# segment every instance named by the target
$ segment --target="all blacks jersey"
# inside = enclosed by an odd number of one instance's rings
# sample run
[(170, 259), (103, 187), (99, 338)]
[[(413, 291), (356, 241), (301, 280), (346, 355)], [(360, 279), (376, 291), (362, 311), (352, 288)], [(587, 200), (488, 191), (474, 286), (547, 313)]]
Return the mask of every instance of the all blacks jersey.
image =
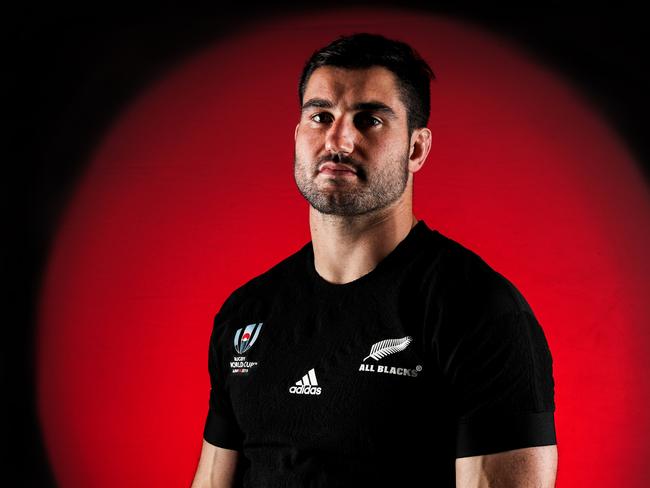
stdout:
[(211, 383), (204, 439), (213, 445), (239, 451), (237, 487), (298, 487), (405, 486), (426, 479), (435, 487), (455, 487), (455, 459), (555, 443), (553, 362), (545, 335), (529, 304), (513, 284), (473, 252), (419, 221), (402, 241), (370, 272), (347, 284), (331, 284), (316, 272), (311, 241), (275, 266), (232, 292), (215, 315), (209, 346), (208, 367)]

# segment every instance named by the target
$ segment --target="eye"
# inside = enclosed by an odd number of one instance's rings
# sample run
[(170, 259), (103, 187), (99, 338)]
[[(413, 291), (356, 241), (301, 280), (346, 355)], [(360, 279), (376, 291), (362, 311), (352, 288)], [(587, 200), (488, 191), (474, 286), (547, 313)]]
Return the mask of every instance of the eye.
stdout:
[(319, 123), (326, 123), (331, 122), (331, 115), (328, 113), (324, 113), (320, 112), (322, 113), (317, 113), (311, 116), (311, 118), (314, 122)]
[(360, 113), (355, 116), (354, 121), (355, 119), (355, 125), (360, 128), (368, 128), (378, 126), (382, 124), (382, 121), (376, 117), (375, 117), (368, 113)]

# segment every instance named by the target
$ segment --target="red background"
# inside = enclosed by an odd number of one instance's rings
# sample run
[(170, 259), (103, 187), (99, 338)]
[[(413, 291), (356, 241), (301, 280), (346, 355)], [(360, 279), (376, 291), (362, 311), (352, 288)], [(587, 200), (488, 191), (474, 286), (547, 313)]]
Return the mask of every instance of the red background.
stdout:
[(645, 486), (648, 424), (644, 406), (650, 394), (646, 377), (649, 270), (646, 251), (650, 246), (648, 191), (627, 148), (574, 87), (498, 36), (450, 19), (409, 12), (347, 10), (324, 15), (277, 19), (262, 26), (252, 24), (175, 67), (126, 110), (99, 144), (63, 219), (52, 250), (42, 292), (38, 346), (38, 404), (47, 448), (59, 486), (187, 486), (196, 467), (208, 400), (207, 345), (214, 313), (232, 290), (308, 242), (307, 206), (292, 182), (293, 132), (298, 117), (297, 80), (306, 57), (338, 35), (359, 31), (377, 32), (410, 42), (430, 63), (438, 79), (432, 84), (432, 151), (415, 180), (415, 216), (478, 253), (522, 290), (544, 328), (554, 357), (559, 465), (557, 486)]

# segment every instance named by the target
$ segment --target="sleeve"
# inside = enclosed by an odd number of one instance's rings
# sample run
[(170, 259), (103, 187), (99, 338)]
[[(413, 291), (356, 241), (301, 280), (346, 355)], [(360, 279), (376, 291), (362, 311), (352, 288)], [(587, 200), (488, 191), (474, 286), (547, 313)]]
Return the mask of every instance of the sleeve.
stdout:
[(528, 310), (506, 312), (463, 331), (455, 344), (442, 354), (446, 368), (442, 369), (451, 387), (453, 407), (457, 418), (456, 439), (456, 458), (475, 456), (528, 447), (556, 444), (554, 417), (554, 385), (551, 353), (543, 331), (532, 312)]
[(240, 450), (242, 446), (243, 436), (235, 417), (225, 379), (225, 366), (218, 354), (217, 343), (217, 330), (220, 314), (216, 314), (215, 322), (210, 339), (208, 355), (208, 366), (211, 388), (209, 398), (209, 406), (203, 434), (204, 439), (210, 444), (227, 449)]

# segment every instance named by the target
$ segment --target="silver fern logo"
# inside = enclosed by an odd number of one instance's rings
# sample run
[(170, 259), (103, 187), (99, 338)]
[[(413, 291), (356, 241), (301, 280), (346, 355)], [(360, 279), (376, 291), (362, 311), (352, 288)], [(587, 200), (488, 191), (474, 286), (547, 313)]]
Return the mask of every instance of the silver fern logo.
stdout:
[(400, 339), (388, 339), (375, 343), (372, 347), (369, 356), (363, 359), (364, 363), (368, 358), (372, 358), (378, 361), (378, 360), (395, 353), (402, 351), (407, 348), (412, 341), (411, 335)]
[(366, 364), (365, 361), (371, 358), (377, 361), (391, 355), (404, 350), (410, 345), (413, 339), (410, 335), (402, 338), (388, 339), (375, 343), (371, 348), (370, 353), (359, 366), (359, 371), (366, 373), (382, 373), (399, 376), (417, 377), (422, 370), (422, 365), (417, 364), (415, 368), (409, 368), (372, 364)]

